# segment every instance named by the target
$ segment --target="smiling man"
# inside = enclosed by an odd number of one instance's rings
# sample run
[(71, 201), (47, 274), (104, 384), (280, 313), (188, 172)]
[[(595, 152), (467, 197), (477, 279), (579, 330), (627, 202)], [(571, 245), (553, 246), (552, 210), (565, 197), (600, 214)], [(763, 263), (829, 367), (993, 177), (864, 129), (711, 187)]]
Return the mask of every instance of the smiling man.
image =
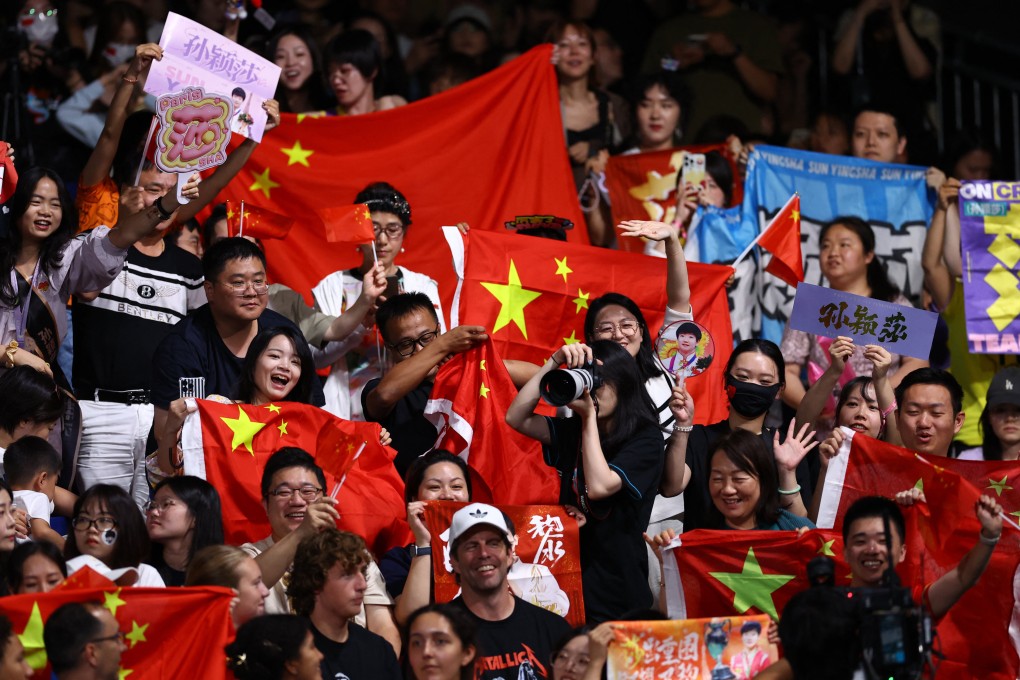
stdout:
[(449, 531), (450, 562), (462, 589), (461, 595), (452, 602), (464, 608), (477, 625), (478, 664), (475, 680), (495, 680), (499, 678), (552, 678), (550, 661), (554, 643), (571, 628), (564, 618), (516, 597), (508, 587), (507, 575), (514, 559), (511, 547), (512, 536), (503, 513), (491, 505), (473, 503), (457, 511), (453, 516)]
[(925, 367), (913, 371), (906, 375), (895, 390), (897, 409), (897, 427), (904, 447), (918, 453), (947, 457), (954, 439), (964, 423), (965, 414), (962, 410), (963, 391), (956, 379), (948, 372), (937, 368)]

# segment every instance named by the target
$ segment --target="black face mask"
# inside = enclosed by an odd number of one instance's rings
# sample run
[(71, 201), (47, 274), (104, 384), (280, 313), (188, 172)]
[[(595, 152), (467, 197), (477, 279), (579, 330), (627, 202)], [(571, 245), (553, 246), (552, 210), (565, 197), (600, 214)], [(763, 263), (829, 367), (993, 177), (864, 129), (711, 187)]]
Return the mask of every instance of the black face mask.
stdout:
[(781, 387), (780, 383), (770, 386), (764, 386), (754, 383), (740, 381), (727, 374), (726, 379), (726, 390), (731, 407), (739, 414), (746, 418), (756, 418), (766, 413), (775, 399)]

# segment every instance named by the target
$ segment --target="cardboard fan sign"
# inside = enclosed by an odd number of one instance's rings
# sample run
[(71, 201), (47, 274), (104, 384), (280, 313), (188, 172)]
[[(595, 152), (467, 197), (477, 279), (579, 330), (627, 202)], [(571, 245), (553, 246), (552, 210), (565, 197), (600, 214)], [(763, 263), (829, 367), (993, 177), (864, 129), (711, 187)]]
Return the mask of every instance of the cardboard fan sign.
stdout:
[[(526, 601), (565, 617), (572, 626), (584, 626), (585, 618), (582, 590), (578, 527), (576, 520), (568, 515), (562, 506), (531, 505), (527, 506), (504, 506), (500, 508), (512, 521), (517, 537), (514, 560), (508, 575), (512, 592)], [(427, 501), (424, 518), (432, 538), (432, 555), (436, 602), (447, 602), (459, 595), (460, 589), (455, 579), (450, 561), (448, 539), (453, 513), (468, 504), (452, 501)]]

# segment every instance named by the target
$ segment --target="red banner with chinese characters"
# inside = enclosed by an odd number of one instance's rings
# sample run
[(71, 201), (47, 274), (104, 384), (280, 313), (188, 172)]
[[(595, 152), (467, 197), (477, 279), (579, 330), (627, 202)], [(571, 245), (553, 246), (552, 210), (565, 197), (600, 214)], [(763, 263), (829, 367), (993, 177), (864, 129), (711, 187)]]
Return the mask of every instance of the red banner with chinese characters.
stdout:
[(711, 680), (722, 677), (738, 680), (749, 680), (779, 659), (778, 649), (766, 639), (770, 617), (760, 615), (661, 621), (631, 621), (614, 623), (614, 637), (608, 646), (607, 677), (611, 679), (680, 678), (687, 680)]
[[(229, 607), (234, 594), (230, 589), (209, 587), (189, 588), (121, 588), (86, 567), (73, 575), (66, 584), (45, 594), (27, 594), (0, 598), (0, 612), (11, 620), (14, 632), (24, 646), (26, 660), (35, 672), (33, 677), (40, 680), (51, 678), (43, 637), (44, 623), (57, 608), (71, 602), (97, 602), (114, 616), (124, 637), (124, 644), (118, 676), (160, 680), (175, 678), (199, 678), (213, 680), (227, 677), (224, 648), (233, 631)], [(85, 588), (76, 587), (75, 581), (92, 585)], [(89, 572), (88, 577), (78, 577), (84, 572)]]
[[(665, 259), (525, 236), (472, 231), (463, 237), (466, 245), (463, 284), (460, 292), (459, 323), (486, 327), (500, 356), (542, 364), (559, 346), (584, 340), (584, 319), (591, 300), (611, 291), (629, 296), (643, 312), (654, 342), (663, 320), (667, 301)], [(728, 416), (727, 401), (724, 389), (724, 369), (732, 349), (732, 334), (725, 283), (733, 269), (725, 266), (687, 263), (694, 319), (711, 331), (716, 350), (715, 358), (702, 375), (685, 383), (696, 403), (696, 422), (704, 424), (718, 422)]]
[[(447, 251), (441, 247), (441, 226), (467, 221), (473, 230), (505, 230), (504, 224), (520, 215), (545, 214), (567, 218), (575, 225), (584, 225), (565, 150), (555, 70), (550, 62), (551, 46), (543, 45), (491, 72), (448, 91), (399, 108), (368, 115), (329, 117), (319, 114), (284, 115), (281, 127), (268, 132), (236, 178), (219, 197), (267, 207), (297, 220), (289, 237), (267, 248), (269, 277), (304, 294), (329, 273), (359, 264), (362, 257), (351, 244), (331, 244), (316, 209), (354, 202), (356, 194), (372, 182), (387, 181), (404, 194), (411, 206), (413, 226), (407, 231), (397, 263), (437, 280), (445, 308), (449, 308), (456, 282)], [(588, 243), (583, 226), (567, 231), (570, 241)]]
[[(676, 187), (685, 152), (702, 154), (713, 151), (721, 153), (730, 164), (733, 178), (731, 205), (738, 205), (742, 198), (743, 187), (735, 160), (724, 144), (697, 145), (660, 151), (614, 156), (610, 157), (606, 170), (606, 186), (609, 192), (614, 224), (624, 220), (652, 220), (670, 223), (676, 218)], [(642, 239), (619, 238), (620, 248), (633, 252), (642, 252), (644, 245)]]
[[(513, 506), (499, 506), (513, 522), (517, 538), (514, 561), (509, 572), (508, 579), (514, 594), (531, 603), (565, 617), (574, 626), (584, 625), (585, 618), (582, 590), (578, 527), (576, 520), (568, 515), (562, 506), (547, 505)], [(427, 501), (425, 511), (425, 521), (432, 539), (432, 553), (435, 602), (448, 602), (457, 596), (460, 590), (453, 573), (449, 557), (449, 528), (454, 512), (468, 504), (450, 501)]]
[(406, 506), (403, 496), (403, 484), (393, 465), (394, 450), (379, 444), (379, 424), (343, 420), (317, 407), (293, 402), (271, 403), (263, 406), (227, 404), (197, 399), (198, 411), (188, 416), (182, 434), (185, 473), (203, 477), (216, 487), (220, 494), (226, 539), (229, 544), (260, 541), (271, 533), (261, 494), (261, 479), (266, 463), (273, 453), (284, 447), (299, 447), (310, 453), (324, 470), (327, 484), (324, 494), (331, 494), (337, 482), (346, 474), (346, 480), (337, 497), (337, 509), (341, 517), (337, 527), (361, 535), (376, 556), (412, 540), (406, 521)]

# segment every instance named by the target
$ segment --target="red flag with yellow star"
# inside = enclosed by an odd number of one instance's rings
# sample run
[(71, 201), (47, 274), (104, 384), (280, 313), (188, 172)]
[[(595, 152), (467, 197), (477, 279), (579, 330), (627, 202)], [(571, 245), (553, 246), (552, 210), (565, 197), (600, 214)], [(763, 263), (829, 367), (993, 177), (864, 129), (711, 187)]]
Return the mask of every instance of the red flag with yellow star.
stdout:
[[(619, 292), (631, 298), (642, 311), (652, 334), (658, 334), (666, 309), (666, 261), (660, 258), (513, 234), (498, 234), (472, 231), (462, 237), (466, 245), (457, 323), (485, 326), (500, 356), (541, 364), (559, 347), (584, 340), (584, 320), (590, 301), (607, 292)], [(703, 373), (685, 384), (695, 400), (697, 423), (715, 423), (728, 416), (723, 374), (733, 344), (725, 283), (733, 269), (724, 266), (688, 263), (694, 319), (710, 330), (717, 350), (713, 362)], [(447, 237), (456, 249), (459, 232), (447, 229)]]
[(228, 200), (226, 203), (228, 232), (230, 236), (248, 236), (259, 239), (282, 239), (286, 237), (294, 224), (294, 219), (244, 201), (234, 202)]
[(33, 678), (51, 678), (43, 637), (45, 621), (58, 607), (71, 602), (97, 602), (109, 610), (118, 622), (125, 646), (118, 675), (120, 679), (170, 680), (181, 678), (200, 678), (210, 680), (228, 677), (224, 660), (224, 647), (233, 634), (230, 612), (233, 590), (215, 587), (168, 588), (122, 588), (85, 567), (75, 573), (91, 572), (88, 582), (99, 587), (79, 588), (70, 583), (47, 593), (11, 596), (0, 599), (0, 611), (9, 618), (25, 650), (26, 659), (35, 672)]
[(915, 487), (923, 490), (927, 502), (903, 509), (907, 524), (907, 558), (899, 570), (904, 583), (931, 583), (956, 566), (977, 541), (980, 527), (973, 508), (980, 494), (991, 495), (1004, 509), (1003, 533), (989, 564), (977, 584), (967, 591), (936, 626), (945, 658), (939, 666), (939, 677), (1015, 679), (1020, 671), (1020, 632), (1011, 626), (1017, 593), (1014, 583), (1020, 568), (1020, 533), (1014, 525), (1020, 516), (1020, 471), (1015, 461), (972, 461), (922, 455), (866, 436), (851, 435), (829, 465), (819, 515), (819, 524), (831, 524), (840, 530), (846, 509), (860, 497), (870, 495), (891, 497), (897, 492)]
[(327, 484), (324, 494), (329, 495), (346, 473), (346, 479), (338, 496), (339, 528), (361, 535), (377, 555), (396, 545), (405, 545), (412, 537), (406, 523), (406, 506), (403, 496), (403, 484), (392, 463), (396, 451), (379, 443), (380, 426), (375, 423), (345, 421), (315, 406), (291, 402), (272, 403), (262, 406), (229, 404), (197, 399), (198, 410), (186, 419), (181, 444), (184, 457), (184, 472), (206, 478), (220, 493), (226, 541), (231, 544), (259, 541), (271, 533), (260, 488), (263, 469), (271, 454), (284, 447), (299, 447), (312, 454), (325, 473)]
[(795, 288), (804, 278), (803, 258), (801, 248), (800, 217), (800, 194), (795, 194), (775, 216), (758, 239), (758, 245), (772, 254), (765, 270)]
[(436, 377), (425, 413), (439, 431), (438, 446), (465, 458), (472, 472), (473, 499), (480, 502), (525, 505), (558, 502), (560, 485), (557, 471), (544, 463), (540, 442), (515, 431), (505, 423), (505, 413), (518, 393), (491, 339), (455, 356), (441, 367)]
[(326, 240), (333, 243), (372, 244), (375, 238), (374, 230), (369, 209), (366, 204), (354, 204), (354, 205), (323, 208), (315, 210), (325, 225)]

